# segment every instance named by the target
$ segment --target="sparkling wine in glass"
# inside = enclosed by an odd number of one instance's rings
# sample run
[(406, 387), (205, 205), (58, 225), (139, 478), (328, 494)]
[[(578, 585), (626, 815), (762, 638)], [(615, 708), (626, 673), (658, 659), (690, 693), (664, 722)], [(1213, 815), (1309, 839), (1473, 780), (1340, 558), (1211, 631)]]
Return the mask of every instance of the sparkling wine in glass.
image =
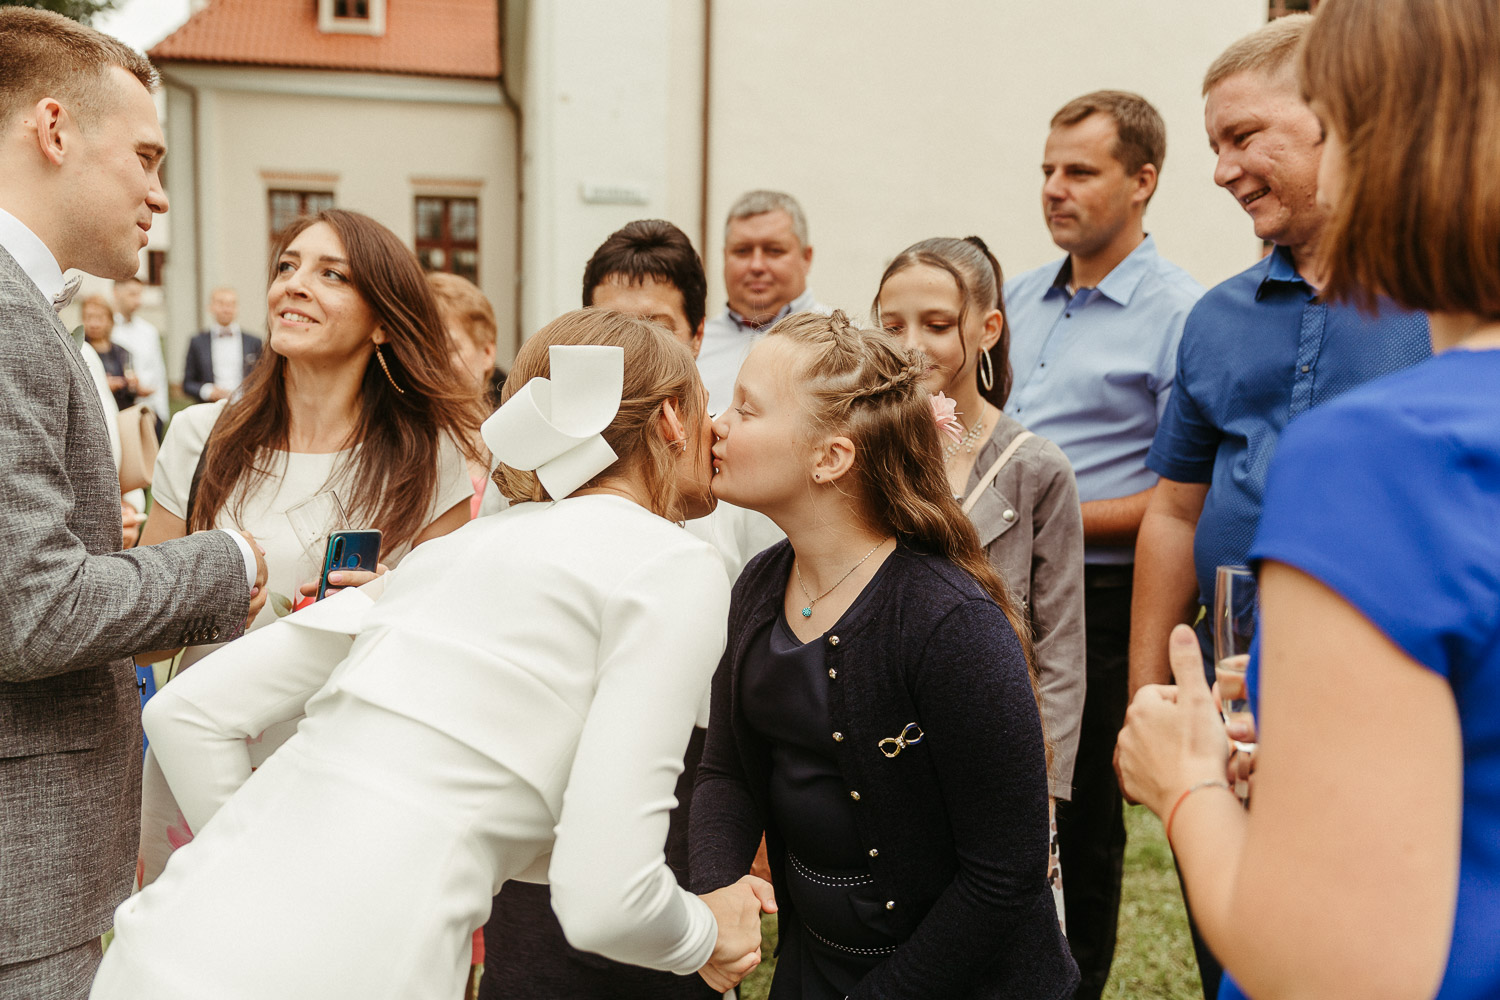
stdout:
[[(1222, 565), (1217, 567), (1214, 606), (1214, 638), (1216, 666), (1215, 670), (1222, 711), (1226, 721), (1253, 723), (1245, 678), (1251, 642), (1255, 631), (1257, 616), (1257, 586), (1255, 577), (1246, 566)], [(1255, 749), (1255, 744), (1233, 741), (1236, 748), (1247, 753)]]
[(288, 508), (286, 513), (300, 552), (294, 570), (294, 593), (287, 595), (293, 606), (300, 600), (296, 590), (304, 583), (317, 580), (320, 575), (328, 537), (334, 531), (348, 527), (345, 510), (336, 492), (332, 490), (324, 490)]

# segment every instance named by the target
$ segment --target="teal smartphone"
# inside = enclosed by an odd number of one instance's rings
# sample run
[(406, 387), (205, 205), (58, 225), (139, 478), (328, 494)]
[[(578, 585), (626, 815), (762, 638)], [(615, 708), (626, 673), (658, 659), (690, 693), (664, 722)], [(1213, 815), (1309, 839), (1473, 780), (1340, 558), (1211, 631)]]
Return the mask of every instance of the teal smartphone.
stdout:
[(348, 570), (359, 570), (374, 571), (379, 561), (381, 544), (381, 531), (374, 529), (360, 530), (338, 530), (331, 533), (328, 540), (317, 595), (318, 600), (323, 599), (328, 587), (328, 575), (332, 572)]

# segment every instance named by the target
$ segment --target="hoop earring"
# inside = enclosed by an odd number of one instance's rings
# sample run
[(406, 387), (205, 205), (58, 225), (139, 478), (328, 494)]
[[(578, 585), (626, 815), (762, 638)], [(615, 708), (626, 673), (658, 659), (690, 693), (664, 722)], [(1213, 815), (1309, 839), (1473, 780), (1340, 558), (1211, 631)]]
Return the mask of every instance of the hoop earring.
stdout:
[(397, 384), (392, 376), (386, 361), (381, 350), (381, 346), (378, 342), (375, 346), (375, 352), (379, 363), (392, 387), (399, 394), (404, 395), (404, 390)]
[(982, 350), (980, 355), (979, 378), (983, 390), (987, 392), (992, 390), (994, 386), (994, 377), (993, 364), (988, 350)]

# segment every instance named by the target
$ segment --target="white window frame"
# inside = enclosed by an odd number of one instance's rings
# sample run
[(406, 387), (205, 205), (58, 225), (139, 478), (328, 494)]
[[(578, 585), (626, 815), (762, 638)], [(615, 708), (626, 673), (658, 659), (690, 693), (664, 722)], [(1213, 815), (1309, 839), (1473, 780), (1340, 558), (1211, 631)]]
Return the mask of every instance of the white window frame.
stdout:
[(364, 18), (350, 17), (339, 17), (335, 15), (335, 0), (318, 0), (318, 22), (319, 30), (324, 33), (334, 33), (357, 34), (381, 37), (385, 34), (386, 14), (386, 0), (365, 0), (368, 8), (368, 16)]

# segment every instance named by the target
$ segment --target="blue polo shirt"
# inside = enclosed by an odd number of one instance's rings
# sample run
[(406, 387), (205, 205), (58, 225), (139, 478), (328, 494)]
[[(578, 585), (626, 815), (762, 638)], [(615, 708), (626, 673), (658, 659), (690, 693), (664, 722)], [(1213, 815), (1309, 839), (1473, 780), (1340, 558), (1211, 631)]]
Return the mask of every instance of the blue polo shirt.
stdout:
[[(1186, 317), (1204, 290), (1187, 272), (1159, 256), (1149, 235), (1095, 287), (1069, 293), (1070, 259), (1048, 264), (1010, 279), (1005, 285), (1004, 296), (1012, 337), (1010, 356), (1016, 380), (1005, 411), (1035, 433), (1056, 443), (1073, 465), (1081, 502), (1128, 496), (1153, 486), (1158, 477), (1146, 468), (1145, 459), (1172, 388), (1178, 343)], [(1085, 560), (1092, 564), (1128, 564), (1134, 561), (1133, 547), (1086, 546)]]
[(1270, 255), (1207, 292), (1189, 314), (1178, 354), (1174, 391), (1145, 463), (1154, 473), (1177, 482), (1211, 484), (1195, 534), (1194, 556), (1202, 603), (1211, 604), (1216, 565), (1244, 563), (1259, 523), (1267, 473), (1280, 433), (1290, 419), (1372, 379), (1404, 369), (1432, 355), (1426, 316), (1405, 312), (1385, 302), (1375, 318), (1350, 306), (1323, 302), (1297, 272), (1289, 250), (1278, 246)]

